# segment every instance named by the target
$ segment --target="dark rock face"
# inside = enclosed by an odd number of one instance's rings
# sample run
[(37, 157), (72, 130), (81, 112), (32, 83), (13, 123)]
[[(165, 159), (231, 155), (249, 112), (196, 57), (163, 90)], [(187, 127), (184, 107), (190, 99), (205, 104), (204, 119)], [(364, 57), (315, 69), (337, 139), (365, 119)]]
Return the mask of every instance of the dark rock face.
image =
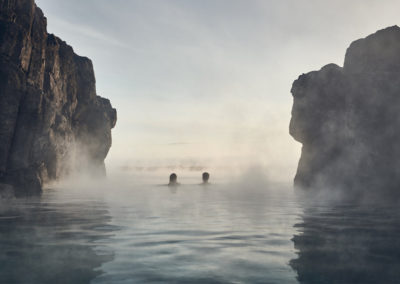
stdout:
[(34, 0), (0, 0), (0, 189), (12, 187), (17, 195), (34, 194), (40, 192), (44, 184), (91, 165), (94, 172), (105, 173), (104, 160), (111, 145), (111, 130), (116, 124), (116, 111), (107, 100), (96, 95), (94, 70), (90, 59), (76, 55), (71, 47), (55, 36), (46, 32), (46, 19), (40, 9), (35, 5)]
[(377, 32), (365, 38), (353, 42), (347, 50), (343, 68), (332, 64), (325, 66), (320, 70), (301, 75), (294, 83), (291, 90), (294, 100), (290, 125), (290, 134), (303, 145), (294, 185), (305, 188), (336, 187), (344, 188), (349, 194), (363, 192), (400, 192), (400, 27), (394, 26)]

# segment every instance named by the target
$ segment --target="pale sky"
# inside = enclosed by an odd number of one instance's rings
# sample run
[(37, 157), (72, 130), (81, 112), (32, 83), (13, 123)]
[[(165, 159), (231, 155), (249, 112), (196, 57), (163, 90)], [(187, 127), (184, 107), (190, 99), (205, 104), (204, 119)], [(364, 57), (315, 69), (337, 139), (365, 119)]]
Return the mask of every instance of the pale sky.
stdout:
[(214, 164), (230, 166), (236, 164), (260, 164), (269, 166), (287, 177), (293, 177), (300, 154), (300, 145), (289, 136), (288, 131), (292, 101), (290, 90), (292, 83), (300, 74), (319, 69), (327, 63), (343, 64), (345, 51), (351, 42), (388, 26), (400, 25), (400, 1), (396, 0), (328, 0), (252, 0), (99, 0), (35, 0), (48, 19), (48, 31), (60, 37), (73, 47), (77, 54), (91, 58), (95, 69), (98, 95), (109, 98), (118, 112), (117, 126), (113, 131), (113, 145), (106, 162), (109, 167), (130, 166), (159, 166), (176, 164), (210, 166)]

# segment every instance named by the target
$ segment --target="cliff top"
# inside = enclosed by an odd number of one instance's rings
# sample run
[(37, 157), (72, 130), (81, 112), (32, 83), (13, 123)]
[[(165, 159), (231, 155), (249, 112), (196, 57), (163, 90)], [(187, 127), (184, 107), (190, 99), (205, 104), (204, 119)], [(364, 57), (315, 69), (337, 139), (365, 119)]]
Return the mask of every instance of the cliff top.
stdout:
[(388, 72), (400, 72), (400, 28), (396, 25), (377, 31), (377, 32), (366, 37), (352, 42), (346, 52), (344, 64), (345, 72), (355, 73)]

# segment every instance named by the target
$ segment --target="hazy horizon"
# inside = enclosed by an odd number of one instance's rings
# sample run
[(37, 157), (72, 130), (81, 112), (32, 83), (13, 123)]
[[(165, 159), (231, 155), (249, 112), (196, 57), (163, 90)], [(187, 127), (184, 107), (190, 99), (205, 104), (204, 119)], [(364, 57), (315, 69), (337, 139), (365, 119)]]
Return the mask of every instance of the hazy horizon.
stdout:
[(132, 1), (75, 1), (36, 0), (37, 5), (43, 10), (48, 22), (48, 31), (55, 34), (72, 46), (77, 54), (93, 59), (97, 83), (97, 94), (110, 99), (118, 114), (117, 126), (113, 131), (113, 145), (106, 160), (108, 168), (168, 167), (173, 166), (206, 168), (215, 167), (244, 167), (258, 165), (272, 171), (271, 175), (290, 180), (294, 175), (300, 154), (300, 145), (289, 136), (288, 127), (292, 102), (290, 91), (292, 83), (300, 74), (319, 69), (327, 63), (342, 65), (346, 49), (351, 42), (388, 26), (399, 24), (397, 13), (400, 3), (396, 1), (296, 1)]

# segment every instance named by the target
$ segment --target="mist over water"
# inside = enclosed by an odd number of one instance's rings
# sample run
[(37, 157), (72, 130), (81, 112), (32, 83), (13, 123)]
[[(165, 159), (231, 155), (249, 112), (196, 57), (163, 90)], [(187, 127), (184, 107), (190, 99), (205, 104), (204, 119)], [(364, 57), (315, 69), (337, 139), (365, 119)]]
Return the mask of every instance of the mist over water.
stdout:
[(108, 180), (97, 182), (80, 179), (71, 180), (45, 191), (42, 197), (37, 199), (20, 199), (12, 201), (8, 206), (2, 206), (0, 218), (0, 241), (2, 252), (0, 277), (10, 283), (30, 282), (53, 283), (57, 279), (59, 283), (85, 283), (90, 280), (94, 283), (145, 283), (149, 282), (200, 283), (230, 283), (235, 282), (270, 283), (296, 283), (295, 273), (287, 264), (295, 255), (291, 239), (296, 229), (292, 227), (296, 221), (298, 210), (291, 191), (278, 184), (274, 188), (260, 178), (257, 182), (216, 183), (211, 175), (211, 186), (199, 186), (200, 178), (191, 180), (190, 184), (172, 187), (148, 183), (135, 183), (131, 180), (114, 180), (111, 175)]
[[(335, 150), (326, 162), (338, 161), (335, 178), (342, 179), (344, 173), (351, 182), (356, 177), (355, 164), (360, 170), (359, 181), (353, 183), (361, 189), (352, 193), (330, 186), (325, 174), (316, 176), (316, 190), (311, 192), (296, 191), (292, 186), (300, 155), (300, 146), (288, 133), (292, 102), (290, 87), (299, 74), (331, 62), (342, 65), (344, 51), (350, 42), (375, 30), (398, 22), (399, 1), (390, 0), (374, 1), (241, 1), (184, 1), (178, 0), (126, 1), (37, 0), (48, 20), (48, 30), (69, 43), (78, 54), (92, 58), (96, 76), (96, 93), (110, 98), (118, 113), (118, 122), (112, 133), (113, 145), (108, 153), (112, 136), (106, 135), (106, 148), (90, 138), (70, 147), (75, 152), (70, 161), (71, 174), (63, 181), (48, 185), (41, 196), (32, 198), (0, 199), (0, 284), (29, 283), (268, 283), (337, 284), (400, 283), (400, 214), (397, 203), (374, 200), (390, 189), (367, 182), (371, 174), (379, 173), (396, 186), (398, 164), (395, 151), (386, 142), (388, 137), (397, 137), (398, 127), (391, 127), (383, 137), (376, 133), (383, 128), (373, 122), (382, 115), (385, 123), (398, 116), (397, 104), (385, 101), (378, 113), (381, 89), (397, 99), (400, 84), (398, 72), (375, 82), (377, 67), (373, 61), (365, 80), (348, 88), (361, 90), (351, 105), (365, 105), (367, 111), (355, 121), (365, 123), (372, 130), (365, 140), (380, 145), (393, 163), (388, 164), (387, 160), (359, 159), (372, 153), (361, 142), (345, 149), (342, 161)], [(324, 90), (315, 94), (328, 109), (324, 110), (313, 104), (301, 114), (324, 127), (328, 143), (320, 143), (321, 154), (338, 138), (368, 133), (350, 131), (345, 122), (339, 123), (345, 108), (339, 105), (337, 114), (329, 109), (340, 100), (335, 92), (327, 101)], [(32, 30), (15, 35), (15, 39), (26, 37), (28, 42), (38, 35)], [(170, 173), (177, 173), (179, 186), (167, 186)], [(202, 172), (210, 172), (210, 185), (200, 186)], [(68, 97), (76, 91), (63, 83), (58, 86)], [(37, 47), (26, 44), (23, 53), (38, 53)], [(331, 122), (312, 115), (314, 111), (333, 118)], [(97, 157), (103, 151), (98, 168), (92, 167), (93, 157)], [(331, 173), (325, 161), (314, 168)], [(105, 170), (103, 160), (107, 153), (107, 178), (99, 177)], [(28, 122), (31, 114), (17, 107), (15, 113), (26, 115)], [(37, 59), (47, 71), (51, 67), (38, 55)], [(36, 155), (28, 148), (20, 148), (25, 156)], [(61, 74), (51, 71), (49, 85)], [(2, 1), (0, 5), (5, 7), (22, 1)], [(10, 19), (21, 21), (20, 15), (9, 14)], [(349, 97), (346, 92), (339, 91), (345, 102)], [(319, 136), (315, 129), (310, 128), (310, 136)], [(342, 86), (328, 80), (328, 86)], [(12, 196), (12, 189), (3, 195)], [(360, 192), (369, 192), (365, 198)]]
[(181, 187), (165, 187), (169, 176), (153, 173), (157, 178), (137, 180), (128, 175), (123, 178), (109, 174), (108, 179), (95, 181), (89, 178), (73, 178), (46, 190), (40, 198), (2, 201), (0, 213), (0, 278), (9, 283), (230, 283), (379, 283), (378, 279), (384, 279), (386, 283), (394, 283), (398, 279), (400, 247), (397, 240), (399, 235), (396, 208), (383, 205), (368, 206), (327, 200), (327, 198), (310, 198), (294, 191), (290, 183), (276, 182), (260, 167), (253, 167), (239, 175), (226, 175), (222, 178), (213, 175), (211, 170), (210, 186), (200, 186), (202, 172), (188, 171), (193, 174), (184, 178), (185, 172), (177, 172)]

